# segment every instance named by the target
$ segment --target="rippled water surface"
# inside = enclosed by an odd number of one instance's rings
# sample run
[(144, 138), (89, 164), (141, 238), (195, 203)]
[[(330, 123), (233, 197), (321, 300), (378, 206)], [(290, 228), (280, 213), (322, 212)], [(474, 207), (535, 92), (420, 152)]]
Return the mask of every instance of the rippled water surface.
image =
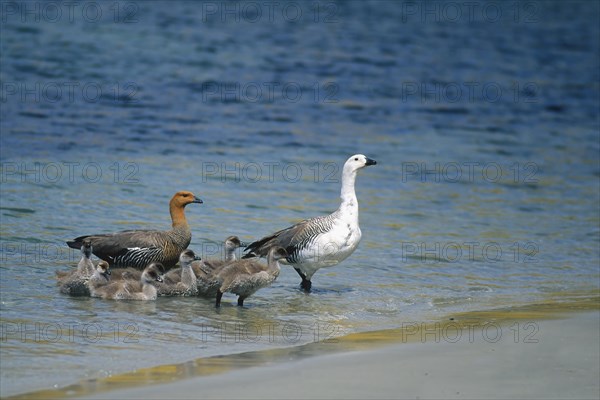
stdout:
[[(433, 15), (402, 7), (402, 2), (282, 3), (271, 16), (265, 7), (260, 15), (238, 3), (98, 3), (103, 17), (82, 17), (83, 2), (70, 18), (66, 7), (60, 19), (40, 5), (38, 21), (18, 3), (3, 8), (0, 42), (2, 195), (1, 200), (1, 390), (8, 395), (194, 358), (299, 344), (352, 332), (397, 327), (407, 321), (429, 320), (449, 313), (598, 295), (599, 283), (599, 12), (597, 3), (530, 2), (500, 5), (502, 16), (463, 13), (456, 21), (443, 11), (444, 3), (432, 3)], [(55, 286), (54, 272), (74, 265), (80, 256), (63, 242), (81, 234), (137, 228), (168, 229), (167, 201), (177, 190), (191, 190), (205, 201), (186, 210), (193, 233), (191, 248), (207, 258), (220, 256), (219, 242), (234, 233), (247, 242), (305, 218), (333, 211), (339, 204), (340, 170), (347, 156), (362, 152), (379, 163), (360, 172), (357, 182), (363, 240), (357, 251), (341, 265), (316, 273), (310, 296), (298, 291), (299, 276), (287, 266), (273, 286), (251, 297), (244, 308), (234, 307), (234, 296), (225, 295), (223, 308), (215, 310), (211, 301), (192, 298), (162, 298), (150, 303), (116, 302), (61, 296)], [(220, 13), (230, 5), (234, 14)]]

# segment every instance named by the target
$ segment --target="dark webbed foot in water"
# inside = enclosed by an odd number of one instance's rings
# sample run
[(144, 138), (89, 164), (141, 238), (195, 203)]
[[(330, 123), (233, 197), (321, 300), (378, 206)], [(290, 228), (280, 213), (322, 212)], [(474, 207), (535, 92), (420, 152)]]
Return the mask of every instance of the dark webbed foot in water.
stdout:
[(302, 279), (302, 281), (300, 285), (303, 290), (308, 293), (309, 292), (311, 291), (311, 287), (312, 285), (311, 281), (307, 279), (305, 274), (301, 271), (299, 269), (295, 268), (295, 269), (298, 274)]
[(303, 290), (307, 293), (311, 292), (311, 288), (312, 284), (310, 280), (303, 279), (303, 280), (300, 285)]

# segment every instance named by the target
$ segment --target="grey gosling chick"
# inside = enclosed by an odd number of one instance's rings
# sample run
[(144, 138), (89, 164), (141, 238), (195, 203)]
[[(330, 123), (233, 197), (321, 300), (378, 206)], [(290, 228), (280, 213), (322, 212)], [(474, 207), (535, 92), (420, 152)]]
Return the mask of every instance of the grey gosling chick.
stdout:
[(280, 271), (279, 260), (287, 258), (288, 254), (283, 247), (275, 246), (270, 249), (267, 256), (267, 266), (252, 260), (245, 260), (235, 261), (225, 266), (217, 275), (217, 279), (220, 284), (216, 297), (216, 307), (220, 306), (222, 295), (227, 292), (230, 292), (238, 295), (237, 306), (243, 306), (244, 300), (259, 290), (272, 284), (279, 275)]
[(155, 282), (162, 282), (162, 279), (159, 268), (152, 262), (143, 272), (141, 278), (142, 287), (140, 292), (139, 288), (139, 284), (137, 285), (133, 282), (125, 280), (121, 280), (95, 289), (94, 294), (95, 297), (100, 297), (104, 299), (121, 300), (140, 300), (144, 301), (151, 300), (156, 300), (157, 296), (157, 288), (154, 286)]
[(180, 253), (179, 262), (181, 269), (178, 281), (176, 275), (171, 276), (171, 277), (167, 283), (164, 278), (162, 283), (157, 285), (158, 294), (162, 296), (191, 296), (197, 294), (196, 277), (192, 268), (192, 262), (199, 259), (192, 250), (188, 249)]
[(92, 248), (91, 241), (86, 240), (82, 242), (81, 250), (82, 256), (75, 271), (63, 271), (57, 272), (58, 283), (61, 293), (73, 296), (89, 296), (90, 294), (87, 284), (87, 282), (94, 272), (95, 268), (91, 260)]
[[(235, 254), (235, 250), (246, 245), (246, 243), (240, 241), (237, 236), (230, 236), (225, 240), (224, 245), (225, 255), (224, 260), (199, 260), (192, 262), (192, 268), (197, 278), (206, 278), (208, 273), (210, 274), (219, 269), (226, 264), (237, 259)], [(166, 274), (163, 277), (165, 283), (172, 284), (179, 282), (181, 279), (181, 267), (172, 269)], [(211, 296), (214, 296), (214, 292)]]
[(101, 297), (95, 295), (96, 289), (109, 284), (110, 282), (110, 277), (111, 273), (109, 265), (105, 260), (101, 260), (96, 267), (94, 272), (88, 281), (87, 284), (89, 292), (92, 297)]

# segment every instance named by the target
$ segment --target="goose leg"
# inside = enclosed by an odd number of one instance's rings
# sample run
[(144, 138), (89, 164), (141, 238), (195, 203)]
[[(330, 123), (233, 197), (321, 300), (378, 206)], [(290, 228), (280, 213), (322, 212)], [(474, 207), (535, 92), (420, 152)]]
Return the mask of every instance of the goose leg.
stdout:
[(223, 293), (219, 290), (217, 291), (216, 302), (216, 307), (220, 307), (221, 300)]
[(306, 292), (310, 292), (311, 290), (311, 285), (312, 287), (311, 281), (307, 279), (305, 274), (298, 268), (294, 268), (300, 277), (301, 277), (302, 281), (300, 285), (302, 289)]
[(237, 305), (239, 306), (243, 306), (243, 303), (245, 299), (245, 297), (241, 296), (238, 297)]
[(311, 291), (311, 287), (312, 285), (311, 281), (304, 278), (303, 279), (300, 285), (303, 290), (308, 293)]

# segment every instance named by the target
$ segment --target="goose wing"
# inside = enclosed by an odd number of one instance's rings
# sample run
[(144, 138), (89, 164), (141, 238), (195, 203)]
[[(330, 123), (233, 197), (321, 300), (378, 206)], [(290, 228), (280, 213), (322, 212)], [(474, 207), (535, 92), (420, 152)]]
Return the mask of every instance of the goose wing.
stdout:
[[(159, 255), (162, 251), (162, 245), (165, 241), (164, 232), (148, 230), (129, 230), (115, 233), (81, 236), (66, 243), (72, 248), (80, 248), (83, 240), (88, 239), (92, 242), (93, 253), (98, 257), (112, 264), (121, 259), (133, 260), (142, 259), (148, 260), (148, 256)], [(145, 267), (145, 265), (137, 265), (133, 261), (132, 264), (139, 268)]]
[(321, 235), (328, 232), (333, 226), (334, 218), (334, 214), (316, 217), (310, 219), (304, 220), (294, 225), (274, 233), (250, 244), (243, 250), (248, 253), (241, 258), (260, 257), (266, 257), (270, 249), (275, 246), (280, 246), (286, 249), (289, 256), (287, 260), (292, 263), (300, 252)]

